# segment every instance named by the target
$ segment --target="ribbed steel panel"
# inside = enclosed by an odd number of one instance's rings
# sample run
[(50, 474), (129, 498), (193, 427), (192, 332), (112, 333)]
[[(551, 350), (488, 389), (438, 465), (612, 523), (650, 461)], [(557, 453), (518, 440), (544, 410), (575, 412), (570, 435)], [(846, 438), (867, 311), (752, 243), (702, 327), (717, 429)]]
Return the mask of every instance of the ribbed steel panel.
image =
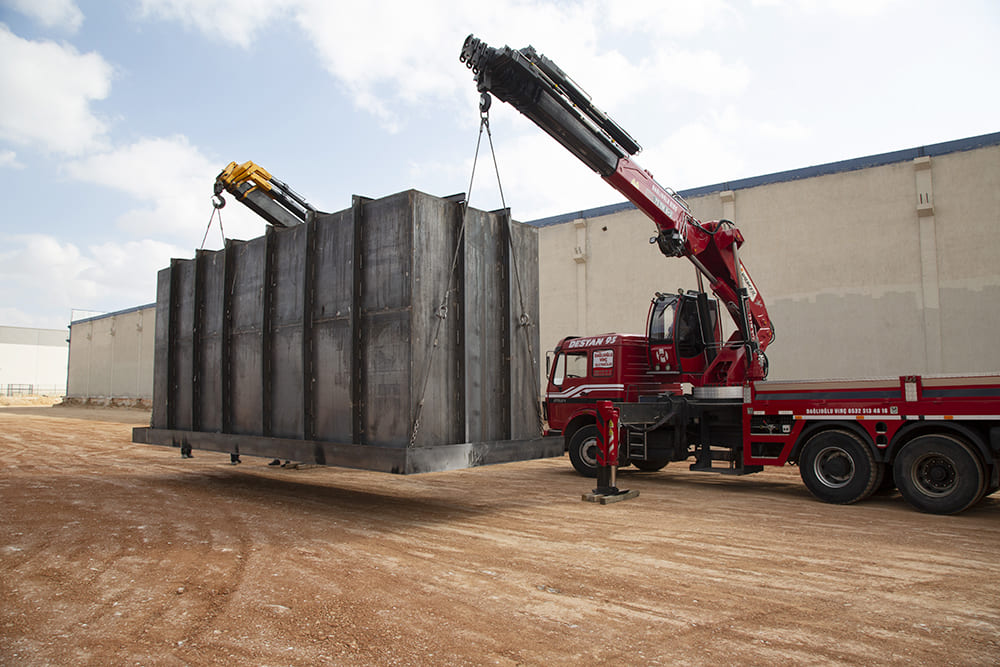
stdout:
[(135, 441), (228, 451), (248, 453), (395, 472), (416, 472), (559, 454), (561, 445), (541, 438), (538, 408), (538, 304), (537, 229), (510, 221), (508, 212), (467, 211), (456, 201), (409, 191), (376, 200), (355, 197), (352, 208), (288, 229), (268, 228), (266, 236), (248, 241), (229, 241), (223, 251), (199, 252), (194, 259), (175, 260), (158, 275), (156, 350), (151, 428), (135, 430)]

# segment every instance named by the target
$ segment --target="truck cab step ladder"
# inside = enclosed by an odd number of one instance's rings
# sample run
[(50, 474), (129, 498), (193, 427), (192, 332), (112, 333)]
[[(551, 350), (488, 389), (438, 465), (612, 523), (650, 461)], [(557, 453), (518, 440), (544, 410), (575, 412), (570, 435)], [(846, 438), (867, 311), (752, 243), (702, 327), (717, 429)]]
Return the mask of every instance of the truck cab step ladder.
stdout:
[(646, 460), (648, 451), (647, 446), (647, 435), (646, 431), (634, 430), (630, 428), (627, 431), (627, 454), (629, 460)]

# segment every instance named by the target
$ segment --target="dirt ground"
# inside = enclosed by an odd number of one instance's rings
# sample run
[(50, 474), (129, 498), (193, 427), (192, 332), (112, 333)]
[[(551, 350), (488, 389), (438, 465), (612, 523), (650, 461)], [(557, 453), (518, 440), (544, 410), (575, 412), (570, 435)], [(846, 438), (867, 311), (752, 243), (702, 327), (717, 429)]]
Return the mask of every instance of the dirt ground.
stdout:
[(986, 665), (1000, 661), (1000, 497), (994, 495), (963, 515), (951, 517), (917, 514), (895, 494), (844, 508), (813, 501), (792, 467), (734, 479), (673, 468), (658, 473), (622, 472), (621, 486), (640, 490), (640, 498), (604, 507), (579, 499), (593, 484), (575, 474), (566, 458), (406, 477), (334, 468), (282, 469), (250, 457), (235, 467), (224, 454), (200, 452), (184, 461), (176, 449), (131, 444), (131, 426), (148, 423), (148, 411), (25, 406), (0, 408), (0, 664), (182, 665), (218, 663), (268, 665), (537, 665), (867, 664)]

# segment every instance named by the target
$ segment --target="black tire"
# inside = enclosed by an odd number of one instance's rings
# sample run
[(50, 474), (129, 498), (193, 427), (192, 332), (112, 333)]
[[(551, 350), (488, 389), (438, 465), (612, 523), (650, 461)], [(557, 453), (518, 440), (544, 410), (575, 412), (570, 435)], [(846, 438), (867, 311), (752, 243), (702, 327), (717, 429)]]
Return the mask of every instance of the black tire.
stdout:
[(597, 444), (598, 430), (596, 425), (586, 425), (575, 431), (569, 442), (569, 456), (572, 464), (579, 474), (586, 477), (596, 478), (598, 469), (597, 462), (597, 456), (598, 448)]
[(854, 433), (842, 430), (826, 430), (811, 436), (804, 445), (799, 459), (800, 475), (805, 485), (815, 497), (825, 502), (836, 504), (851, 504), (867, 498), (874, 490), (882, 478), (879, 474), (880, 470), (869, 447)]
[(894, 478), (902, 496), (908, 503), (921, 512), (937, 514), (955, 514), (963, 511), (981, 499), (986, 485), (984, 468), (978, 456), (964, 441), (947, 434), (930, 434), (917, 437), (905, 444), (896, 457), (893, 468)]
[(981, 495), (980, 500), (981, 500), (997, 492), (1000, 488), (1000, 483), (992, 483), (993, 476), (993, 472), (988, 466), (984, 468), (984, 489)]
[(630, 461), (639, 471), (650, 472), (655, 472), (664, 468), (669, 464), (669, 460), (639, 460), (633, 459)]

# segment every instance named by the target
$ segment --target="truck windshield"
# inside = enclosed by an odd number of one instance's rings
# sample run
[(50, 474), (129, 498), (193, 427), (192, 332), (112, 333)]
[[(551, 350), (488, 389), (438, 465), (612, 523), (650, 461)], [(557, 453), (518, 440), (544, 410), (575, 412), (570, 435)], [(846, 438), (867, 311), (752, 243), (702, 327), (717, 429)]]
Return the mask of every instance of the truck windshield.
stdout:
[(674, 313), (677, 297), (673, 295), (661, 295), (655, 300), (651, 311), (648, 332), (649, 343), (656, 344), (669, 343), (673, 341), (673, 333)]
[(556, 386), (562, 386), (566, 378), (581, 378), (587, 376), (588, 360), (587, 352), (585, 351), (560, 352), (555, 361), (552, 376), (552, 383)]

